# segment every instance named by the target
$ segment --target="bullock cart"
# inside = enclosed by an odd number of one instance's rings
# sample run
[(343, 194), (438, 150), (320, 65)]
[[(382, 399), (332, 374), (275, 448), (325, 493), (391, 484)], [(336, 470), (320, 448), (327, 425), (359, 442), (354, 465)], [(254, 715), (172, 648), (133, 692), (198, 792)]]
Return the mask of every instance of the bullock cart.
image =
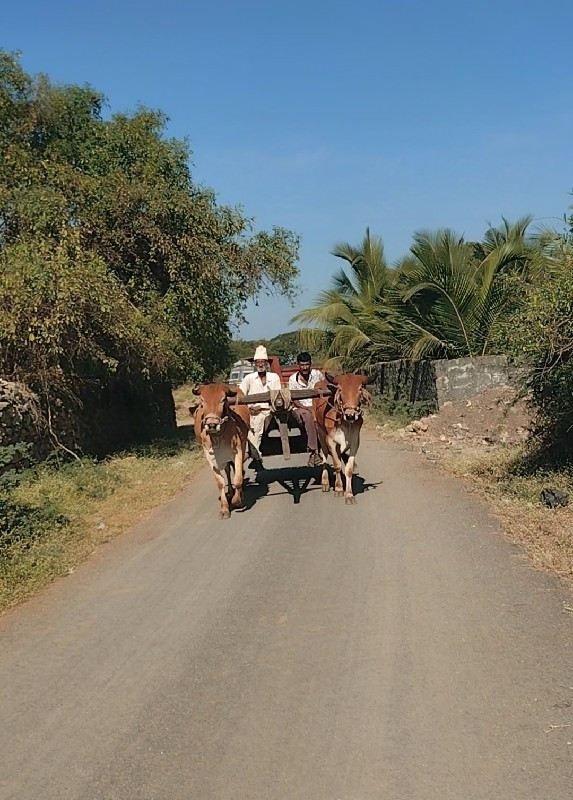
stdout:
[[(293, 401), (318, 397), (330, 396), (332, 392), (331, 388), (315, 389), (302, 389), (292, 390), (284, 387), (279, 390), (271, 390), (266, 392), (237, 397), (234, 402), (239, 405), (254, 405), (262, 403), (269, 403), (271, 412), (267, 419), (265, 427), (265, 437), (274, 427), (278, 429), (283, 456), (285, 460), (291, 459), (291, 447), (289, 435), (289, 430), (298, 429), (300, 434), (296, 439), (300, 440), (304, 438), (304, 427), (297, 417)], [(233, 405), (233, 398), (229, 402)]]

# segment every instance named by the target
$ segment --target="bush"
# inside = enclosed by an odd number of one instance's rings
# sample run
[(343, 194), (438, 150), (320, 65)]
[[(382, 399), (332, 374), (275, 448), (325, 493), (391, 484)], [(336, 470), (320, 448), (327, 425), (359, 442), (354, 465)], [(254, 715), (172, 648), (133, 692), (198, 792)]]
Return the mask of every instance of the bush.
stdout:
[(50, 503), (38, 506), (20, 502), (12, 497), (6, 492), (0, 492), (0, 562), (8, 560), (12, 557), (16, 549), (27, 548), (44, 534), (53, 531), (54, 527), (65, 527), (69, 521)]
[(557, 457), (569, 459), (572, 453), (573, 431), (573, 256), (564, 253), (548, 279), (530, 291), (525, 309), (513, 318), (508, 343), (516, 358), (526, 366), (523, 384), (538, 412), (538, 418), (535, 433), (542, 447)]
[(430, 414), (435, 411), (435, 404), (431, 402), (421, 401), (411, 403), (401, 399), (395, 399), (391, 397), (380, 396), (374, 395), (372, 409), (375, 416), (381, 419), (390, 419), (398, 425), (405, 425), (414, 420)]

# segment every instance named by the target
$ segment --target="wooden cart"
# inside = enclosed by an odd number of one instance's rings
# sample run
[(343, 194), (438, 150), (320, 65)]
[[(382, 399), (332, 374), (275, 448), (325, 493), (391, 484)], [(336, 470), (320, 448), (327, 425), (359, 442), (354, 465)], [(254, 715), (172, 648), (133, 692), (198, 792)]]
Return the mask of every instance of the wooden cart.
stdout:
[(265, 429), (265, 436), (274, 425), (278, 428), (284, 460), (289, 460), (291, 456), (291, 448), (289, 438), (289, 429), (298, 428), (301, 434), (304, 434), (304, 428), (294, 413), (296, 409), (292, 401), (317, 397), (331, 396), (332, 392), (330, 388), (316, 389), (308, 389), (292, 390), (284, 387), (279, 390), (272, 390), (265, 392), (236, 398), (235, 403), (243, 405), (252, 405), (269, 402), (271, 411)]

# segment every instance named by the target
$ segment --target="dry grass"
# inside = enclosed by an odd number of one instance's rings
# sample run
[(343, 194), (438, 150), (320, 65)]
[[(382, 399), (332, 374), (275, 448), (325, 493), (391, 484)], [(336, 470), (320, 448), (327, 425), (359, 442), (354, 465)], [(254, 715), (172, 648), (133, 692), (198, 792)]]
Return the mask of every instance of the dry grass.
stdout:
[[(425, 418), (426, 428), (410, 432), (408, 427), (396, 430), (410, 414), (409, 421), (418, 417), (409, 406), (392, 408), (380, 401), (375, 404), (371, 420), (380, 434), (399, 440), (411, 449), (416, 450), (448, 472), (464, 478), (470, 490), (478, 492), (487, 499), (501, 518), (505, 535), (514, 542), (521, 545), (534, 566), (558, 574), (573, 590), (573, 471), (536, 467), (525, 442), (531, 410), (522, 402), (516, 402), (510, 390), (491, 390), (470, 401), (451, 402), (438, 413)], [(542, 506), (538, 496), (543, 488), (561, 489), (571, 495), (571, 507), (551, 509)]]
[(99, 545), (126, 531), (145, 518), (152, 509), (168, 501), (189, 482), (201, 464), (200, 451), (182, 430), (180, 440), (159, 443), (136, 452), (114, 456), (103, 462), (85, 461), (58, 467), (42, 466), (24, 477), (21, 483), (10, 491), (10, 500), (24, 506), (49, 510), (53, 521), (42, 528), (41, 535), (24, 538), (3, 551), (0, 561), (0, 612), (26, 599), (57, 577), (68, 573), (95, 551)]
[(179, 425), (189, 425), (193, 422), (189, 411), (189, 407), (195, 405), (197, 401), (197, 397), (193, 393), (194, 384), (186, 383), (174, 390), (173, 393), (177, 423)]
[(573, 499), (573, 473), (561, 470), (532, 470), (527, 468), (527, 449), (522, 445), (478, 451), (445, 452), (440, 460), (447, 470), (467, 480), (485, 497), (492, 503), (503, 522), (504, 533), (514, 542), (521, 545), (534, 566), (558, 574), (573, 590), (573, 508), (569, 506), (564, 508), (548, 509), (540, 504), (539, 492), (546, 487), (556, 488), (568, 492)]

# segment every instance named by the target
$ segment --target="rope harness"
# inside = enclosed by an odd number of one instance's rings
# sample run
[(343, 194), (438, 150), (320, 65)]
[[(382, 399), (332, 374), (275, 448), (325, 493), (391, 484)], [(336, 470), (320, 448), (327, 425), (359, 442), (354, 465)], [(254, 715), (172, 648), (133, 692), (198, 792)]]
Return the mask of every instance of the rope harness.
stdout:
[(230, 412), (226, 396), (223, 403), (223, 416), (211, 413), (204, 415), (201, 422), (201, 429), (206, 431), (211, 435), (219, 435), (222, 431), (223, 426), (230, 420)]
[(348, 423), (352, 423), (355, 422), (363, 416), (363, 412), (360, 403), (357, 405), (343, 403), (341, 387), (337, 387), (332, 403), (332, 405), (337, 415), (337, 421), (343, 420)]

